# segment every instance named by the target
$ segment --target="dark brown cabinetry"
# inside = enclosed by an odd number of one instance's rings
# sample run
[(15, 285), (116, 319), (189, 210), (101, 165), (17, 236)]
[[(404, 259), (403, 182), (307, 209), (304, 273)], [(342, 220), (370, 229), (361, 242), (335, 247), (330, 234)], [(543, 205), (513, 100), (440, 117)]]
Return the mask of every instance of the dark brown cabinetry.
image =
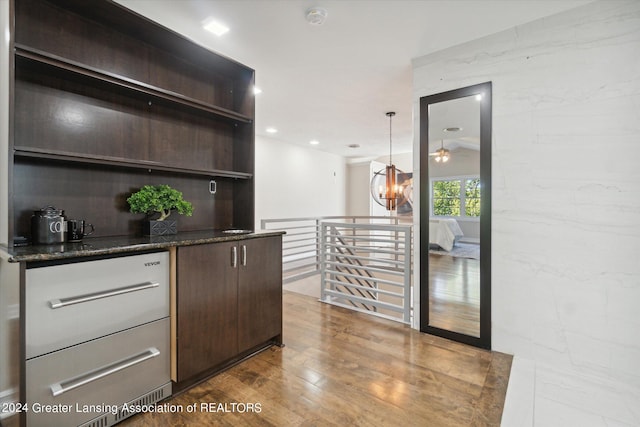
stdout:
[[(216, 54), (153, 22), (131, 12), (114, 2), (99, 0), (13, 0), (15, 17), (10, 140), (13, 195), (10, 201), (10, 236), (28, 236), (30, 212), (48, 204), (64, 208), (70, 216), (88, 218), (96, 227), (95, 237), (138, 234), (140, 218), (129, 214), (126, 198), (134, 190), (146, 184), (169, 184), (180, 190), (194, 205), (194, 217), (180, 217), (180, 231), (234, 228), (252, 229), (254, 225), (254, 100), (253, 96), (254, 70)], [(209, 182), (217, 180), (217, 194), (209, 194)]]
[(177, 302), (177, 326), (176, 335), (178, 380), (184, 380), (232, 358), (237, 352), (237, 269), (231, 266), (231, 256), (232, 248), (237, 248), (237, 242), (220, 243), (177, 248), (177, 275), (178, 279)]
[(238, 284), (238, 351), (243, 352), (249, 350), (275, 337), (280, 341), (282, 328), (282, 237), (276, 237), (253, 239), (240, 242), (239, 255)]
[(184, 247), (179, 247), (177, 251), (177, 286), (176, 307), (177, 317), (176, 342), (177, 382), (192, 380), (205, 376), (263, 346), (281, 343), (282, 323), (282, 247), (281, 236), (275, 236)]

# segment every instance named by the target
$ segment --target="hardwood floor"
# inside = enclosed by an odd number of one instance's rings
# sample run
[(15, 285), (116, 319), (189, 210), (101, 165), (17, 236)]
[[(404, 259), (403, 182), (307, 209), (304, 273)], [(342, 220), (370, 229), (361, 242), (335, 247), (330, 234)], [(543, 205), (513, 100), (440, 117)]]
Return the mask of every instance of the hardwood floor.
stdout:
[[(284, 348), (273, 347), (164, 402), (174, 406), (174, 412), (139, 414), (122, 422), (120, 426), (272, 426), (319, 426), (342, 425), (373, 426), (496, 426), (500, 423), (511, 363), (511, 356), (479, 349), (421, 333), (399, 323), (374, 317), (321, 303), (312, 297), (284, 291)], [(194, 413), (186, 413), (191, 404), (196, 406)], [(208, 413), (205, 408), (218, 409)]]
[(429, 296), (430, 300), (429, 319), (429, 325), (478, 337), (480, 333), (480, 267), (479, 260), (442, 255), (429, 254)]

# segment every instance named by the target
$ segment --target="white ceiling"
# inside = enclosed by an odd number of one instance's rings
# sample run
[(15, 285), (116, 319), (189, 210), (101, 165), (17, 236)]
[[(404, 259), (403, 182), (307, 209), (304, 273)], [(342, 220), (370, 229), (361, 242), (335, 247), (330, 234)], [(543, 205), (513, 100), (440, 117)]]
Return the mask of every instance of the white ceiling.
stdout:
[[(309, 140), (321, 141), (315, 148), (351, 158), (378, 157), (389, 153), (389, 120), (385, 113), (392, 110), (397, 113), (393, 120), (393, 154), (412, 151), (412, 82), (411, 59), (588, 3), (594, 0), (312, 0), (115, 0), (121, 4), (164, 25), (213, 50), (256, 69), (256, 85), (264, 91), (256, 98), (256, 134), (309, 147)], [(326, 22), (318, 27), (305, 22), (305, 12), (312, 6), (322, 7), (328, 11)], [(231, 28), (224, 36), (218, 37), (202, 29), (201, 23), (212, 16)], [(264, 130), (270, 126), (277, 128), (278, 134), (269, 135)], [(351, 144), (360, 144), (360, 149), (347, 148)]]
[(440, 148), (445, 148), (452, 151), (458, 148), (462, 148), (480, 151), (480, 109), (481, 97), (479, 98), (474, 95), (432, 104), (429, 109), (429, 152), (433, 152)]

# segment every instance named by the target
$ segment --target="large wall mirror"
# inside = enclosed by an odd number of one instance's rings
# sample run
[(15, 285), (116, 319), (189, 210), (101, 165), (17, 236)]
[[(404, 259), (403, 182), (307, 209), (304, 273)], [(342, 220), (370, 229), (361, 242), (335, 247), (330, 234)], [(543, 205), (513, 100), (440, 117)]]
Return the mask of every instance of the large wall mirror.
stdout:
[(487, 349), (491, 348), (491, 110), (491, 83), (489, 82), (420, 98), (420, 308), (420, 330), (429, 333)]

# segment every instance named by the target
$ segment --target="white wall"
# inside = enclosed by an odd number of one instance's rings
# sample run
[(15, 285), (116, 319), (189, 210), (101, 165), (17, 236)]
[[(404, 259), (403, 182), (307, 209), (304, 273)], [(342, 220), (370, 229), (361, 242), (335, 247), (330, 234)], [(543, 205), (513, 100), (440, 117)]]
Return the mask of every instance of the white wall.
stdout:
[[(12, 53), (10, 50), (10, 1), (0, 1), (0, 70), (4, 70), (0, 75), (0, 200), (4, 201), (9, 200), (8, 173), (9, 138), (8, 130), (9, 118), (9, 86), (10, 78), (8, 70), (10, 69), (9, 63)], [(8, 222), (9, 216), (8, 207), (5, 202), (0, 205), (0, 243), (8, 244)]]
[(347, 216), (368, 216), (371, 196), (370, 193), (370, 183), (371, 179), (370, 172), (370, 162), (347, 164)]
[[(629, 386), (637, 399), (640, 385), (640, 247), (640, 185), (640, 2), (608, 0), (598, 2), (414, 60), (415, 152), (419, 151), (419, 97), (487, 81), (493, 81), (492, 208), (492, 327), (493, 349), (523, 357), (564, 372), (614, 381)], [(573, 393), (574, 399), (586, 399), (600, 405), (600, 397), (566, 387), (551, 388), (548, 383), (540, 384), (551, 394)], [(631, 414), (631, 424), (640, 423), (639, 411), (621, 404), (616, 416), (625, 411)]]
[[(413, 152), (408, 152), (406, 153), (394, 153), (392, 157), (392, 161), (396, 168), (401, 170), (404, 172), (409, 173), (413, 171)], [(389, 165), (389, 158), (388, 153), (387, 155), (381, 156), (376, 159), (375, 160), (385, 164), (385, 165)]]
[[(19, 309), (19, 271), (18, 264), (9, 264), (4, 253), (0, 249), (0, 404), (3, 408), (0, 412), (0, 423), (8, 426), (18, 425), (17, 415), (5, 411), (4, 404), (15, 403), (19, 400), (19, 383), (18, 373), (15, 369), (18, 361), (18, 351), (17, 340)], [(9, 120), (9, 85), (10, 81), (9, 70), (10, 57), (12, 53), (10, 49), (10, 2), (0, 0), (0, 71), (0, 105), (0, 202), (9, 200), (9, 136), (8, 130)], [(0, 203), (0, 244), (8, 244), (8, 223), (9, 215), (7, 203)]]
[(257, 136), (255, 151), (255, 207), (256, 229), (260, 229), (260, 220), (267, 219), (319, 216), (346, 215), (346, 163), (343, 157), (313, 149), (285, 143), (274, 139)]

